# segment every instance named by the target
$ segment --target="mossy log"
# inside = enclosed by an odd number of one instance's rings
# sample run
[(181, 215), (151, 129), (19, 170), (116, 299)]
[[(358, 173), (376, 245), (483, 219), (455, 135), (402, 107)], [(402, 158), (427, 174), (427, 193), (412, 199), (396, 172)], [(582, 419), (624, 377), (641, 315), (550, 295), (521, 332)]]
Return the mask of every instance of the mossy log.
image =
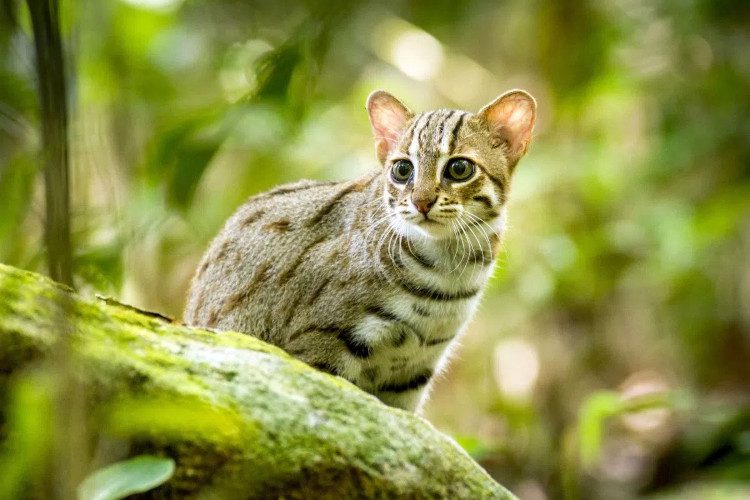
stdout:
[(455, 443), (422, 418), (384, 405), (345, 380), (324, 374), (291, 357), (279, 349), (244, 334), (185, 327), (169, 320), (109, 301), (85, 298), (39, 275), (0, 265), (0, 388), (7, 389), (15, 375), (54, 356), (61, 324), (60, 307), (65, 307), (75, 376), (84, 389), (91, 443), (126, 442), (124, 455), (146, 452), (171, 456), (177, 463), (176, 475), (152, 494), (161, 497), (248, 498), (514, 498), (498, 484)]

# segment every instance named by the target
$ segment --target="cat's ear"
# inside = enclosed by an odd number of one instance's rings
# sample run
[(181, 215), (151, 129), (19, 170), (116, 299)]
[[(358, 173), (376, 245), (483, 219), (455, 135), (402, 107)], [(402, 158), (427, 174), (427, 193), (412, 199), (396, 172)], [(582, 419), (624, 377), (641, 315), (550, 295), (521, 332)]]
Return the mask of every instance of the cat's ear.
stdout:
[(531, 95), (522, 90), (510, 90), (500, 96), (480, 110), (478, 115), (487, 125), (491, 133), (492, 147), (497, 147), (503, 144), (507, 145), (511, 169), (520, 159), (525, 154), (531, 139), (536, 115), (536, 101)]
[(394, 96), (382, 90), (378, 90), (371, 93), (367, 100), (366, 106), (375, 138), (376, 148), (378, 159), (383, 163), (391, 149), (396, 146), (407, 122), (413, 115), (409, 109)]

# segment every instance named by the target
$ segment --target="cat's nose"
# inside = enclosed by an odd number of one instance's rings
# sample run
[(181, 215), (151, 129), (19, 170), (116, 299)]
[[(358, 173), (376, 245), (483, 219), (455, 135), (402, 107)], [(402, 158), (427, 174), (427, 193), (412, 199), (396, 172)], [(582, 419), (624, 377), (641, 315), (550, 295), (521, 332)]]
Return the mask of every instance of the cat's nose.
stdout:
[(438, 197), (412, 197), (412, 201), (417, 210), (421, 213), (425, 215), (430, 211), (431, 208), (435, 203)]

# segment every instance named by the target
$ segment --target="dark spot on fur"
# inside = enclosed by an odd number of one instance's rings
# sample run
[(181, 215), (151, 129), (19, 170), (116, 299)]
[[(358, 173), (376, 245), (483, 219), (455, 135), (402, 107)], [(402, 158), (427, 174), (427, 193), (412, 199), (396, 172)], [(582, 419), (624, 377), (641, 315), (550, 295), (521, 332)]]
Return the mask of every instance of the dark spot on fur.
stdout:
[(311, 366), (321, 371), (334, 375), (339, 375), (337, 368), (330, 364), (325, 362), (316, 362), (311, 364)]
[(353, 329), (349, 328), (345, 328), (343, 329), (337, 329), (336, 333), (338, 338), (346, 347), (349, 352), (355, 357), (363, 359), (369, 357), (372, 353), (372, 348), (363, 339), (355, 338)]
[(249, 214), (244, 218), (243, 218), (240, 223), (243, 229), (251, 225), (255, 222), (259, 220), (264, 214), (264, 210), (258, 210)]
[(210, 327), (215, 326), (218, 319), (219, 313), (219, 309), (215, 309), (210, 312), (205, 325)]
[(289, 230), (291, 225), (291, 221), (287, 219), (281, 219), (270, 223), (263, 226), (263, 229), (273, 231), (279, 232), (283, 232)]
[(223, 260), (226, 256), (230, 243), (227, 239), (221, 245), (217, 254), (214, 260)]
[(209, 266), (209, 260), (205, 259), (201, 264), (196, 275), (199, 278), (206, 271)]
[(424, 317), (428, 317), (431, 315), (429, 310), (425, 309), (421, 307), (417, 304), (412, 304), (412, 309), (414, 313), (420, 316)]
[(408, 331), (403, 327), (398, 328), (398, 336), (394, 338), (392, 342), (392, 346), (396, 348), (401, 347), (405, 342), (408, 337)]

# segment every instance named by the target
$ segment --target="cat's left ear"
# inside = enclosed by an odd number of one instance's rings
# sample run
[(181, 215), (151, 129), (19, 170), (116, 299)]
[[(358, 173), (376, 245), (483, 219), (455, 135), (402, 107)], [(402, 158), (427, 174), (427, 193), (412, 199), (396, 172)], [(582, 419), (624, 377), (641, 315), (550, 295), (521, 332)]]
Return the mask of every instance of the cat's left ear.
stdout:
[(375, 138), (377, 155), (381, 163), (385, 161), (391, 149), (396, 146), (407, 122), (414, 115), (401, 101), (387, 92), (378, 90), (371, 93), (367, 100), (366, 106)]
[(511, 169), (525, 153), (530, 142), (536, 115), (536, 101), (530, 94), (522, 90), (512, 90), (503, 94), (479, 111), (478, 115), (487, 125), (491, 134), (493, 147), (497, 147), (503, 144), (507, 145)]

